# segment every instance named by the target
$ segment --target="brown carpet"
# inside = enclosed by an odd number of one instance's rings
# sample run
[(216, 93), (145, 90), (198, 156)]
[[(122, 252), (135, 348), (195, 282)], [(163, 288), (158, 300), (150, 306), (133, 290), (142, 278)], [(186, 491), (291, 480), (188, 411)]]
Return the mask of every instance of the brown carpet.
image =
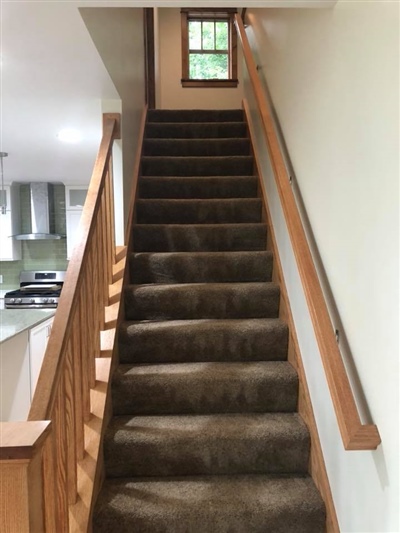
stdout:
[(125, 289), (126, 320), (119, 329), (119, 364), (112, 382), (113, 417), (104, 437), (104, 453), (106, 478), (96, 504), (93, 521), (93, 533), (323, 533), (325, 529), (325, 509), (319, 493), (308, 474), (310, 439), (306, 426), (296, 412), (299, 379), (287, 359), (288, 329), (279, 318), (280, 287), (271, 281), (274, 257), (266, 249), (266, 232), (249, 143), (241, 110), (198, 111), (149, 110), (134, 228), (133, 254), (129, 259), (130, 284)]

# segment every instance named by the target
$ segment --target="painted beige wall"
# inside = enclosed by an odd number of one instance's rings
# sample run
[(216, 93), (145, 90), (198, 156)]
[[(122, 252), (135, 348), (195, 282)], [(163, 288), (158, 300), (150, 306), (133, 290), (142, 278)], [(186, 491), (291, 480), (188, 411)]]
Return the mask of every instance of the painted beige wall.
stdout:
[(133, 171), (141, 117), (145, 100), (144, 89), (145, 85), (144, 76), (143, 21), (143, 10), (139, 8), (81, 8), (80, 12), (97, 49), (121, 98), (122, 104), (122, 140), (123, 160), (124, 220), (127, 220)]
[[(159, 38), (159, 61), (160, 71), (159, 88), (156, 94), (160, 96), (159, 107), (166, 109), (180, 109), (201, 108), (205, 109), (230, 108), (240, 108), (243, 95), (243, 87), (240, 81), (238, 88), (214, 89), (182, 88), (181, 83), (182, 74), (181, 57), (181, 22), (180, 9), (168, 8), (158, 8)], [(241, 80), (241, 70), (239, 65), (238, 78)], [(239, 55), (238, 61), (241, 66), (241, 55)]]
[[(294, 259), (279, 207), (273, 208), (285, 271), (329, 476), (342, 533), (400, 532), (398, 510), (399, 488), (399, 157), (399, 4), (395, 2), (360, 2), (340, 1), (333, 10), (248, 9), (249, 27), (247, 31), (258, 62), (263, 67), (261, 76), (267, 79), (333, 295), (343, 323), (342, 338), (348, 341), (352, 360), (347, 360), (348, 366), (356, 369), (366, 401), (358, 394), (358, 399), (380, 431), (383, 444), (374, 452), (345, 452), (342, 446), (331, 401), (312, 330)], [(265, 176), (272, 199), (276, 196), (270, 169), (265, 162)]]

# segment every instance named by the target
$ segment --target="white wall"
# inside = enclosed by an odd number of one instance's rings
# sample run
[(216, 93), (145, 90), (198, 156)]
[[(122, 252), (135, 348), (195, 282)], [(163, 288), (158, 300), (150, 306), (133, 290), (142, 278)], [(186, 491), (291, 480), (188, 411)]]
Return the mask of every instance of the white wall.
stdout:
[(355, 366), (366, 400), (358, 399), (380, 431), (382, 444), (376, 452), (344, 452), (303, 294), (298, 286), (300, 282), (268, 162), (263, 152), (264, 177), (273, 205), (272, 209), (295, 320), (339, 522), (343, 533), (398, 533), (400, 529), (398, 511), (399, 485), (399, 198), (399, 4), (395, 2), (360, 2), (340, 1), (333, 10), (265, 9), (248, 9), (248, 35), (258, 63), (262, 66), (261, 76), (267, 79), (317, 244), (343, 325), (342, 337), (348, 342), (352, 359), (346, 362)]
[[(157, 93), (160, 99), (158, 107), (166, 109), (180, 109), (201, 108), (205, 109), (240, 108), (243, 95), (243, 86), (240, 80), (237, 88), (182, 88), (181, 83), (182, 74), (181, 53), (181, 20), (180, 9), (166, 8), (158, 8), (159, 39), (159, 62), (160, 71), (159, 86)], [(238, 79), (241, 80), (240, 66), (238, 70)], [(241, 62), (240, 54), (238, 60), (239, 66)]]
[(144, 76), (143, 19), (143, 10), (139, 8), (81, 8), (80, 12), (96, 47), (122, 100), (122, 137), (123, 159), (124, 201), (124, 214), (125, 224), (127, 219), (137, 142), (142, 112), (145, 104), (144, 88), (145, 84)]

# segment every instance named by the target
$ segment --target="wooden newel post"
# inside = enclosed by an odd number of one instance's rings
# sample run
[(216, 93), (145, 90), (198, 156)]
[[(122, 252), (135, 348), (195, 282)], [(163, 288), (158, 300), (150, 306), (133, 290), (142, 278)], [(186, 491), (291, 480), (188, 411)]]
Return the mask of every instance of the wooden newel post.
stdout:
[(5, 533), (42, 533), (46, 531), (45, 524), (42, 457), (43, 447), (50, 433), (51, 421), (33, 422), (8, 422), (0, 423), (0, 532)]

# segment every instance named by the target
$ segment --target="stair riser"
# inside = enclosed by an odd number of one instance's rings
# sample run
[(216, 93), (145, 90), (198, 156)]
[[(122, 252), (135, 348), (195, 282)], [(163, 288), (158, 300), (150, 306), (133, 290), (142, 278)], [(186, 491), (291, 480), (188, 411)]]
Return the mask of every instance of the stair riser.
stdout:
[(191, 139), (232, 138), (241, 138), (246, 137), (247, 131), (246, 123), (240, 122), (213, 123), (208, 123), (149, 123), (146, 125), (145, 134), (145, 138), (181, 139)]
[(122, 369), (115, 375), (112, 388), (113, 394), (113, 415), (207, 414), (212, 413), (251, 413), (274, 412), (295, 412), (297, 404), (298, 384), (296, 373), (290, 369), (289, 363), (280, 363), (285, 368), (278, 372), (266, 372), (261, 369), (259, 376), (249, 372), (250, 368), (237, 370), (236, 375), (230, 368), (226, 369), (226, 375), (221, 375), (221, 371), (214, 366), (214, 375), (212, 365), (205, 371), (201, 369), (193, 369), (186, 373), (171, 367), (171, 374), (161, 373), (138, 374), (135, 368)]
[(202, 253), (184, 254), (132, 254), (130, 258), (130, 277), (131, 283), (138, 284), (154, 283), (159, 284), (190, 283), (237, 282), (254, 282), (271, 281), (272, 273), (272, 254), (268, 252), (229, 253), (221, 254), (214, 252), (209, 254)]
[(215, 324), (208, 321), (189, 323), (185, 321), (180, 322), (142, 323), (133, 324), (126, 322), (122, 324), (119, 333), (119, 354), (121, 363), (170, 362), (182, 362), (247, 361), (266, 361), (270, 360), (283, 361), (287, 358), (288, 330), (286, 325), (278, 321), (245, 321), (236, 321), (230, 322), (220, 321)]
[[(310, 443), (308, 431), (296, 418), (296, 422), (283, 420), (284, 415), (276, 415), (276, 421), (272, 424), (263, 422), (263, 416), (249, 415), (238, 420), (234, 418), (231, 424), (227, 424), (221, 420), (215, 426), (210, 426), (213, 422), (210, 417), (204, 417), (204, 422), (198, 421), (196, 417), (187, 417), (191, 421), (187, 425), (176, 422), (168, 417), (152, 418), (148, 425), (146, 418), (133, 419), (122, 426), (115, 424), (107, 431), (104, 444), (106, 471), (108, 477), (214, 475), (307, 473)], [(238, 425), (240, 432), (235, 429), (232, 423)]]
[(136, 205), (137, 222), (141, 224), (193, 224), (234, 223), (256, 223), (261, 222), (261, 215), (262, 209), (261, 200), (257, 199), (248, 199), (236, 200), (222, 200), (218, 201), (212, 200), (139, 200)]
[(265, 224), (255, 224), (254, 225), (218, 226), (191, 226), (145, 225), (135, 225), (133, 232), (133, 247), (135, 252), (155, 252), (204, 251), (250, 251), (265, 250), (267, 233)]
[(208, 198), (253, 198), (257, 197), (257, 177), (224, 177), (220, 178), (206, 177), (189, 177), (166, 177), (162, 178), (152, 177), (142, 177), (139, 182), (140, 198), (169, 198), (173, 199)]
[(214, 139), (210, 140), (192, 139), (187, 140), (177, 139), (145, 139), (143, 149), (143, 155), (148, 156), (224, 156), (250, 155), (250, 141), (247, 139)]
[(148, 111), (147, 116), (148, 122), (187, 122), (191, 123), (202, 122), (232, 122), (243, 121), (243, 111), (235, 109), (231, 110), (228, 109), (224, 110), (196, 110), (195, 114), (192, 110), (162, 110), (154, 109)]
[(148, 287), (144, 286), (128, 286), (125, 291), (125, 312), (127, 320), (161, 320), (213, 318), (217, 319), (230, 318), (274, 318), (278, 316), (279, 306), (279, 287), (269, 283), (264, 284), (238, 284), (234, 286), (224, 287), (222, 283), (215, 287), (210, 286), (194, 285), (190, 286), (184, 285)]
[(193, 157), (163, 157), (142, 157), (141, 162), (141, 175), (145, 176), (241, 176), (253, 175), (253, 158), (249, 156), (213, 157), (209, 158)]

